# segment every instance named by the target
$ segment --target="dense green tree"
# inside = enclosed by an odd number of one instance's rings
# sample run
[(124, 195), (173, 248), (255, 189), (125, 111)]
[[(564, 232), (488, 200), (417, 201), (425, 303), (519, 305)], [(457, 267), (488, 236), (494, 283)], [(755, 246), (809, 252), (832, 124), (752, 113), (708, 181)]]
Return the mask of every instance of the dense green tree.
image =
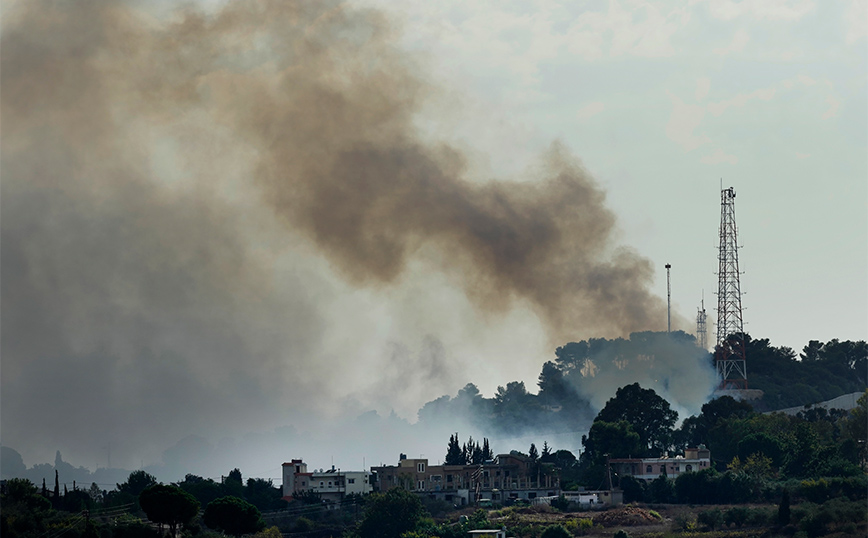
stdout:
[(617, 389), (615, 396), (609, 400), (594, 421), (603, 421), (613, 423), (623, 420), (627, 421), (639, 436), (644, 453), (651, 455), (658, 455), (668, 449), (672, 441), (672, 431), (678, 416), (677, 412), (671, 409), (669, 403), (661, 397), (652, 389), (642, 389), (637, 382)]
[(745, 462), (750, 456), (758, 454), (765, 456), (770, 459), (773, 467), (778, 468), (783, 462), (783, 448), (779, 439), (771, 436), (764, 432), (755, 432), (747, 435), (737, 442), (738, 457)]
[(780, 525), (785, 525), (789, 524), (791, 516), (790, 505), (790, 497), (788, 489), (784, 489), (779, 506), (777, 514), (777, 520)]
[(216, 499), (208, 504), (205, 510), (203, 518), (204, 524), (210, 528), (222, 530), (227, 533), (236, 536), (253, 533), (265, 527), (261, 517), (261, 513), (255, 506), (240, 498), (232, 496), (227, 496)]
[(174, 537), (178, 526), (190, 522), (198, 513), (200, 504), (193, 496), (177, 486), (157, 484), (144, 489), (139, 496), (139, 505), (146, 514), (149, 520), (160, 525), (168, 525)]
[(611, 458), (625, 458), (639, 455), (643, 452), (643, 448), (640, 436), (626, 420), (620, 420), (616, 422), (609, 422), (597, 420), (592, 425), (587, 436), (582, 439), (585, 450), (582, 456), (590, 465), (604, 465), (607, 453)]
[(94, 503), (87, 491), (74, 489), (65, 493), (61, 500), (60, 509), (69, 512), (79, 512), (83, 510), (93, 508)]
[(222, 485), (222, 495), (243, 498), (244, 494), (244, 487), (242, 474), (238, 468), (233, 468), (223, 480)]
[(450, 438), (447, 449), (447, 453), (445, 459), (445, 465), (464, 465), (466, 462), (463, 451), (458, 438), (458, 432), (450, 436)]
[(665, 474), (661, 474), (649, 484), (646, 493), (646, 498), (649, 502), (660, 503), (670, 503), (675, 501), (675, 486), (673, 481), (669, 479)]
[(222, 496), (222, 489), (220, 484), (209, 478), (208, 479), (192, 474), (187, 474), (184, 481), (177, 483), (176, 485), (193, 496), (203, 507), (215, 499)]
[(414, 530), (426, 514), (425, 510), (418, 496), (401, 488), (394, 488), (384, 493), (374, 493), (369, 496), (366, 505), (364, 516), (358, 527), (358, 532), (361, 538), (399, 538), (405, 533)]
[(138, 470), (130, 473), (127, 480), (121, 484), (117, 484), (117, 490), (122, 493), (126, 493), (135, 497), (138, 497), (140, 493), (150, 486), (157, 484), (156, 478), (152, 475), (142, 470)]
[(493, 460), (495, 455), (490, 447), (489, 439), (486, 437), (483, 438), (482, 454), (482, 458), (484, 462)]
[(253, 478), (248, 478), (244, 493), (244, 498), (249, 502), (253, 504), (259, 509), (263, 511), (270, 510), (277, 510), (286, 507), (286, 501), (282, 499), (282, 492), (279, 487), (275, 487), (271, 479)]
[(643, 481), (637, 479), (632, 476), (624, 476), (619, 479), (620, 488), (622, 489), (625, 503), (638, 502), (645, 502), (645, 486)]

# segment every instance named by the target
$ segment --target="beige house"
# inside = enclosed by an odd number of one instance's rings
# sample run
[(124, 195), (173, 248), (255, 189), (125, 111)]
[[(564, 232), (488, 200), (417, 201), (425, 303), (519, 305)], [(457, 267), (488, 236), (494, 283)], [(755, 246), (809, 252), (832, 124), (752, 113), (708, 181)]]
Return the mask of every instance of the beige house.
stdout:
[(434, 498), (438, 498), (457, 505), (469, 504), (481, 499), (500, 503), (512, 499), (532, 500), (537, 497), (557, 495), (560, 490), (559, 478), (551, 469), (543, 468), (535, 472), (529, 459), (519, 455), (508, 454), (498, 455), (496, 459), (480, 465), (430, 465), (427, 458), (409, 459), (402, 453), (397, 466), (372, 467), (375, 491), (385, 491), (398, 487)]
[(685, 450), (684, 456), (669, 457), (665, 455), (658, 458), (641, 458), (613, 459), (609, 460), (612, 471), (619, 476), (632, 476), (640, 480), (651, 481), (663, 474), (670, 478), (675, 478), (681, 474), (688, 472), (705, 470), (711, 467), (710, 451), (703, 444), (696, 448), (689, 448)]

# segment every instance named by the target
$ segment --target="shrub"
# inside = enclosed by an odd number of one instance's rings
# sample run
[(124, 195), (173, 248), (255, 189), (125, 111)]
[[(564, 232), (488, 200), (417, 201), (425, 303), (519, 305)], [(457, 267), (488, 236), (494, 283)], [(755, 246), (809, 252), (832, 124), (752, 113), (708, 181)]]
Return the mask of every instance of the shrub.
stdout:
[(295, 522), (295, 532), (308, 532), (314, 529), (314, 522), (310, 519), (302, 516), (297, 518)]
[(696, 529), (696, 521), (689, 512), (680, 512), (673, 517), (672, 524), (672, 531), (692, 531)]
[(733, 525), (739, 528), (741, 528), (747, 520), (748, 516), (748, 509), (744, 507), (733, 507), (724, 514), (724, 522), (729, 526)]
[(699, 513), (697, 517), (697, 522), (707, 526), (713, 531), (721, 526), (724, 520), (723, 514), (720, 510), (715, 508), (715, 509), (706, 510)]
[(615, 533), (613, 538), (631, 538), (629, 534), (625, 530), (621, 529)]
[(753, 526), (766, 526), (771, 520), (771, 513), (769, 510), (761, 508), (756, 508), (752, 509), (749, 509), (746, 518), (746, 524)]
[(545, 528), (541, 535), (541, 538), (572, 538), (571, 534), (563, 525), (557, 524)]

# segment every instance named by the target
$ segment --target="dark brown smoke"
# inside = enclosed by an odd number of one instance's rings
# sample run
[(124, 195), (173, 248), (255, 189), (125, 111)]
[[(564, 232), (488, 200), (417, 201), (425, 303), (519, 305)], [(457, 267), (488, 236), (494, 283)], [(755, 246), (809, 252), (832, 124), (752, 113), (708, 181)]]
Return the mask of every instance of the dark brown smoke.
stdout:
[[(2, 115), (2, 285), (4, 429), (27, 424), (5, 404), (35, 388), (10, 389), (8, 383), (38, 380), (35, 371), (98, 372), (75, 397), (96, 407), (110, 400), (132, 414), (153, 385), (172, 392), (167, 398), (148, 400), (156, 416), (172, 415), (172, 402), (196, 397), (200, 407), (237, 413), (237, 403), (285, 393), (273, 373), (310, 356), (329, 320), (320, 319), (316, 296), (301, 273), (275, 274), (274, 261), (285, 251), (323, 255), (348, 283), (357, 287), (386, 287), (401, 280), (411, 260), (424, 259), (461, 287), (482, 313), (503, 312), (516, 305), (533, 309), (556, 344), (584, 336), (621, 336), (635, 330), (662, 328), (666, 305), (647, 290), (653, 274), (649, 261), (614, 244), (615, 216), (604, 206), (605, 195), (579, 162), (557, 143), (543, 159), (545, 164), (521, 183), (468, 178), (460, 150), (425, 140), (413, 123), (432, 89), (409, 55), (396, 48), (396, 31), (383, 14), (341, 3), (275, 0), (230, 2), (216, 11), (188, 8), (170, 13), (142, 12), (147, 5), (98, 0), (58, 1), (22, 1), (5, 9), (0, 57), (0, 111)], [(316, 394), (319, 388), (308, 383), (321, 366), (294, 371), (294, 390)], [(132, 365), (149, 356), (144, 375)], [(226, 399), (226, 383), (240, 387)], [(55, 391), (74, 390), (61, 382)]]

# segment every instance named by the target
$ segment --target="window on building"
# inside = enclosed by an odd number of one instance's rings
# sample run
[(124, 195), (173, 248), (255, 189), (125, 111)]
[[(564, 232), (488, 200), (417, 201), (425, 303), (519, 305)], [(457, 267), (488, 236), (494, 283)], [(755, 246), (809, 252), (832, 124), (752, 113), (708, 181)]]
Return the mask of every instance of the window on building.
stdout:
[(536, 497), (536, 493), (534, 492), (530, 492), (527, 497), (529, 498), (527, 499), (534, 499)]
[(432, 475), (431, 478), (432, 481), (436, 482), (440, 482), (442, 479), (442, 475)]
[(332, 482), (330, 480), (328, 483), (329, 486), (332, 486)]
[(425, 471), (425, 463), (417, 463), (417, 472), (422, 473), (426, 472)]
[(320, 487), (323, 487), (324, 486), (324, 482), (322, 480), (320, 483)]
[(302, 481), (302, 484), (301, 484), (303, 488), (306, 484), (306, 482)]
[(425, 490), (425, 481), (423, 480), (419, 480), (417, 485), (417, 489), (423, 491)]
[(448, 482), (452, 482), (453, 480), (453, 475), (449, 474), (447, 474), (446, 477), (446, 481)]
[(348, 482), (349, 484), (353, 484), (355, 483), (355, 479), (353, 478), (348, 478)]
[(652, 467), (651, 465), (647, 465), (646, 469), (646, 473), (650, 474), (650, 473), (654, 472), (652, 471)]
[(663, 474), (666, 472), (665, 468), (665, 464), (661, 465), (660, 466), (660, 473)]
[(685, 469), (686, 469), (687, 473), (688, 472), (692, 471), (692, 465), (688, 464), (687, 464)]

